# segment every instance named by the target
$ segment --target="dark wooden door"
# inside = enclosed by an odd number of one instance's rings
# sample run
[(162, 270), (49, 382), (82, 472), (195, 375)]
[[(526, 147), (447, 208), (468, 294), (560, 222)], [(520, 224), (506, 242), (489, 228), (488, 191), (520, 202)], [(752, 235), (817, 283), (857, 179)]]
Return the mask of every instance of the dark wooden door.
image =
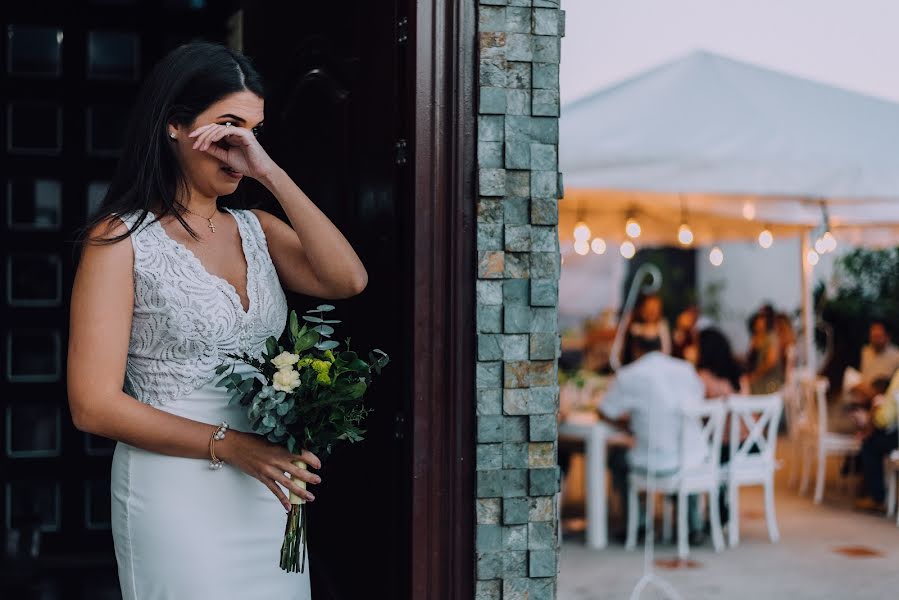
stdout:
[(109, 475), (113, 441), (75, 430), (67, 408), (65, 372), (70, 290), (75, 268), (71, 240), (98, 204), (115, 169), (125, 121), (142, 78), (159, 58), (178, 44), (194, 39), (226, 42), (233, 3), (196, 0), (50, 0), (38, 2), (5, 2), (0, 9), (0, 109), (0, 334), (0, 598), (117, 598), (119, 593), (110, 527)]
[[(318, 3), (246, 2), (243, 8), (243, 51), (254, 60), (267, 85), (263, 145), (301, 188), (334, 221), (359, 254), (369, 273), (369, 286), (358, 298), (335, 302), (339, 338), (351, 334), (353, 347), (365, 351), (378, 346), (394, 360), (372, 389), (369, 406), (373, 407), (365, 442), (339, 448), (322, 470), (323, 484), (315, 488), (316, 501), (310, 505), (309, 547), (313, 597), (317, 600), (372, 598), (409, 598), (410, 457), (407, 416), (411, 389), (409, 343), (412, 324), (409, 188), (411, 160), (403, 146), (404, 32), (394, 0), (356, 0)], [(248, 189), (250, 200), (285, 218), (278, 203), (259, 186)], [(300, 311), (314, 307), (318, 300), (298, 296), (289, 298), (292, 307)]]

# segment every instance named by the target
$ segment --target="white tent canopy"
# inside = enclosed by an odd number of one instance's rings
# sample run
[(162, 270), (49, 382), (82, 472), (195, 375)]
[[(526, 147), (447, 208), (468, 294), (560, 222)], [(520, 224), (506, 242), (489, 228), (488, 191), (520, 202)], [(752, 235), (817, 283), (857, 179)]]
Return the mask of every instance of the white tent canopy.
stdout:
[(560, 127), (560, 164), (566, 187), (560, 226), (563, 237), (570, 236), (567, 220), (585, 220), (595, 232), (615, 237), (628, 214), (639, 213), (649, 222), (649, 240), (672, 241), (684, 213), (697, 230), (697, 242), (723, 238), (754, 238), (762, 226), (794, 231), (820, 225), (824, 205), (833, 228), (899, 224), (899, 108), (896, 104), (704, 52), (696, 52), (562, 107)]

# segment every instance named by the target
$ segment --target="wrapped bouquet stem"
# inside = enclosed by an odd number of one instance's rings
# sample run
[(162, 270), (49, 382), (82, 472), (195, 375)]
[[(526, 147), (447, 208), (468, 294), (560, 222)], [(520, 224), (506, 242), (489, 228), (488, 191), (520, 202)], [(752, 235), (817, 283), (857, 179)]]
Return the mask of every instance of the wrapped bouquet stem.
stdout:
[[(288, 327), (280, 340), (270, 336), (260, 359), (246, 354), (227, 354), (228, 358), (254, 366), (257, 372), (235, 373), (233, 363), (224, 363), (217, 368), (218, 375), (232, 369), (217, 385), (227, 387), (232, 395), (230, 402), (244, 405), (251, 429), (273, 442), (285, 445), (292, 454), (299, 455), (305, 449), (325, 460), (339, 441), (357, 442), (363, 439), (362, 423), (371, 410), (364, 405), (363, 398), (373, 378), (389, 361), (387, 354), (375, 348), (365, 360), (350, 348), (350, 339), (346, 338), (344, 350), (338, 351), (339, 343), (329, 339), (339, 321), (324, 317), (334, 306), (320, 305), (301, 317), (306, 322), (301, 326), (295, 310), (290, 312)], [(306, 501), (290, 491), (291, 508), (288, 514), (280, 564), (285, 571), (304, 572), (307, 526)], [(305, 462), (298, 459), (292, 462), (302, 469), (307, 469)], [(300, 479), (299, 485), (305, 489), (306, 483)]]
[[(289, 500), (291, 507), (288, 513), (284, 539), (281, 551), (281, 568), (287, 571), (297, 571), (297, 565), (302, 573), (305, 563), (306, 535), (306, 500), (291, 490), (289, 494)], [(300, 460), (294, 460), (293, 464), (304, 471), (307, 467), (306, 463)], [(298, 484), (301, 488), (306, 489), (306, 482), (298, 479)]]

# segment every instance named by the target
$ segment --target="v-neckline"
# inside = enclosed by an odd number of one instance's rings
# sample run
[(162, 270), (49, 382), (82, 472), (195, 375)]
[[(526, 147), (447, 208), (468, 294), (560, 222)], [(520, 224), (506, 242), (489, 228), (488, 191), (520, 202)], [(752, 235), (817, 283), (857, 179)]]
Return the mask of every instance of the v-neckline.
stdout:
[(255, 306), (252, 294), (252, 276), (253, 270), (250, 264), (250, 254), (248, 250), (247, 234), (244, 230), (241, 220), (229, 207), (222, 207), (234, 218), (241, 243), (241, 249), (246, 265), (245, 279), (248, 304), (247, 309), (243, 308), (242, 300), (234, 285), (226, 279), (209, 271), (191, 249), (169, 235), (154, 212), (147, 211), (155, 217), (153, 223), (157, 225), (161, 231), (162, 236), (166, 239), (199, 271), (208, 278), (224, 287), (224, 291), (228, 294), (236, 305), (242, 317), (246, 317), (251, 313)]

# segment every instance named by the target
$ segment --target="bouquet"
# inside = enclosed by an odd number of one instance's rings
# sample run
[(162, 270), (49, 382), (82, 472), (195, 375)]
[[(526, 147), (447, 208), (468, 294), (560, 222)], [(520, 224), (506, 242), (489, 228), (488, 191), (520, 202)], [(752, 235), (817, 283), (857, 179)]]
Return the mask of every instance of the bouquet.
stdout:
[[(298, 454), (305, 448), (324, 460), (341, 440), (361, 441), (365, 432), (360, 426), (371, 409), (364, 406), (362, 399), (373, 378), (390, 361), (385, 352), (376, 349), (369, 353), (367, 362), (350, 349), (350, 338), (345, 339), (345, 350), (337, 352), (340, 343), (329, 339), (339, 321), (324, 316), (335, 308), (325, 304), (308, 311), (302, 318), (306, 322), (301, 326), (295, 311), (291, 310), (288, 326), (280, 340), (269, 336), (261, 359), (245, 354), (226, 353), (227, 357), (251, 365), (259, 372), (233, 373), (234, 363), (223, 362), (216, 370), (217, 375), (232, 369), (217, 385), (225, 387), (233, 394), (228, 404), (238, 402), (244, 407), (252, 430), (273, 442), (285, 445), (292, 454)], [(285, 571), (302, 572), (305, 564), (306, 538), (306, 509), (305, 500), (290, 491), (291, 508), (288, 514), (280, 564)], [(306, 469), (305, 463), (298, 459), (292, 462), (300, 468)], [(305, 481), (298, 484), (305, 489)]]

